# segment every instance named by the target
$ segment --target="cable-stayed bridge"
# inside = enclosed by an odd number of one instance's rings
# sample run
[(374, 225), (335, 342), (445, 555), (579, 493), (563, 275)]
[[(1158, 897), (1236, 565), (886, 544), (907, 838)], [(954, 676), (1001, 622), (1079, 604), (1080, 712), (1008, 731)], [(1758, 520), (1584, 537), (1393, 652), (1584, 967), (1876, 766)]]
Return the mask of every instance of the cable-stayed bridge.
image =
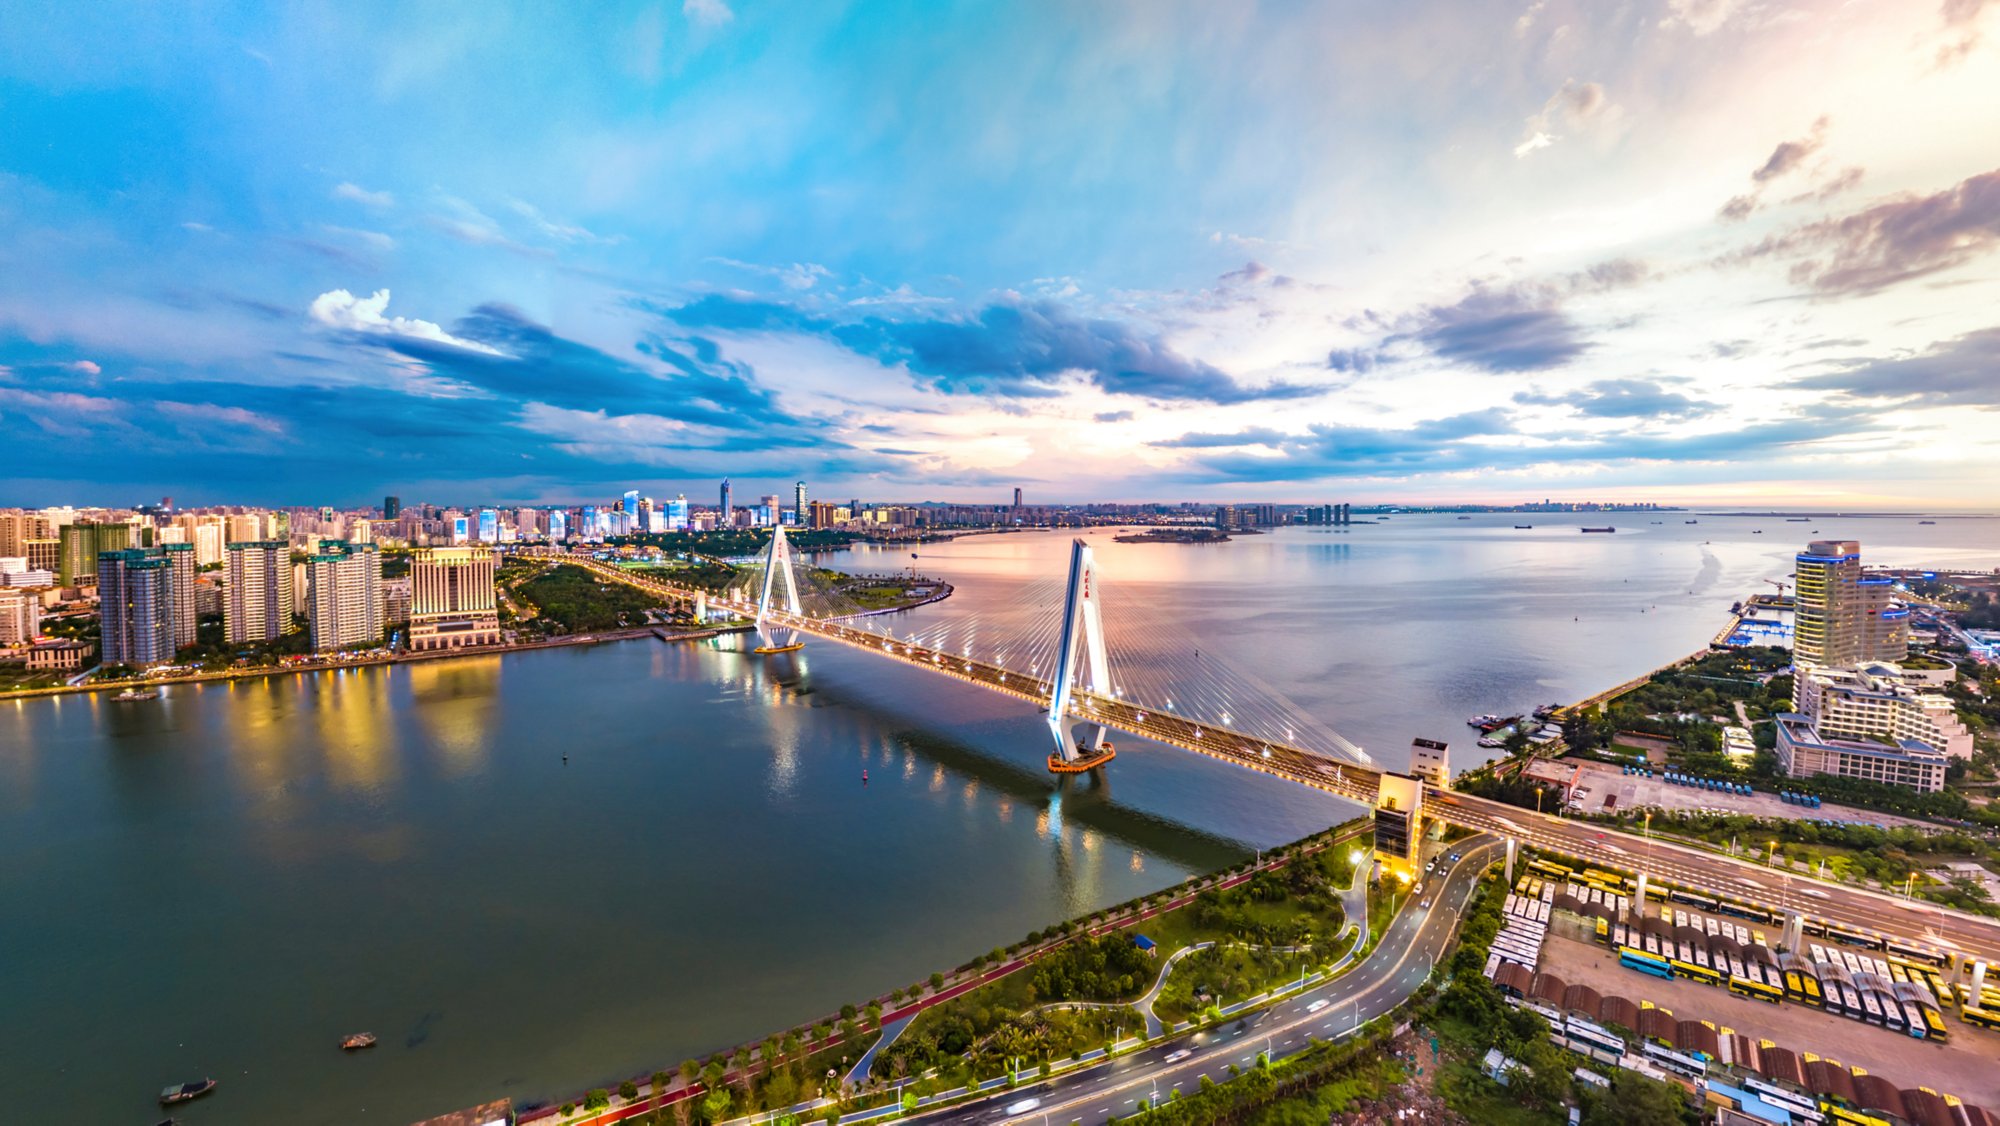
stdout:
[(806, 638), (830, 641), (1029, 702), (1045, 713), (1051, 735), (1050, 769), (1062, 774), (1094, 769), (1108, 762), (1107, 728), (1377, 807), (1401, 780), (1425, 818), (1497, 835), (1514, 847), (1525, 845), (1770, 907), (1867, 931), (1883, 931), (1989, 959), (2000, 959), (2000, 922), (1881, 892), (1813, 882), (1752, 862), (1424, 785), (1379, 770), (1359, 748), (1243, 671), (1200, 651), (1197, 642), (1141, 599), (1118, 601), (1101, 579), (1088, 544), (1074, 540), (1067, 574), (1032, 584), (992, 616), (945, 616), (918, 623), (865, 606), (846, 577), (797, 567), (781, 527), (749, 581), (719, 596), (590, 559), (564, 557), (601, 575), (671, 599), (705, 602), (755, 620), (770, 649), (786, 648)]

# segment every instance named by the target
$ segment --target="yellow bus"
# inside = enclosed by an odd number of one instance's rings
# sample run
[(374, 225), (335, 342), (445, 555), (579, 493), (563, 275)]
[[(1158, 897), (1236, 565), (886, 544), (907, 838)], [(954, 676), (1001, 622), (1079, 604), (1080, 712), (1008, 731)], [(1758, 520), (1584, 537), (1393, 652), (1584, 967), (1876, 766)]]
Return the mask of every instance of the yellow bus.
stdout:
[(1712, 969), (1678, 959), (1669, 959), (1669, 966), (1675, 975), (1711, 984), (1721, 984), (1724, 976)]
[(1960, 1015), (1967, 1023), (1987, 1029), (2000, 1030), (2000, 1013), (1966, 1004), (1960, 1008)]
[(1529, 871), (1534, 872), (1546, 878), (1559, 881), (1568, 881), (1574, 874), (1574, 870), (1565, 866), (1540, 858), (1536, 858), (1528, 863), (1527, 867)]
[(1727, 986), (1731, 992), (1739, 995), (1766, 1001), (1773, 1004), (1779, 1004), (1784, 996), (1784, 990), (1746, 977), (1731, 975)]

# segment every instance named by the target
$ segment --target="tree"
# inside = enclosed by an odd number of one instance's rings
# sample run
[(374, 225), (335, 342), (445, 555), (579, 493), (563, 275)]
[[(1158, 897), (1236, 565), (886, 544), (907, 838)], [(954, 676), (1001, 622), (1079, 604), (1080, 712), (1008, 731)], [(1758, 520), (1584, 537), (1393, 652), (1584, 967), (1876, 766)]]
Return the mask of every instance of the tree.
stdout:
[(934, 991), (942, 990), (945, 980), (944, 975), (940, 972), (933, 972), (930, 976), (929, 981), (931, 989)]
[(620, 1097), (628, 1102), (636, 1099), (638, 1094), (637, 1083), (630, 1079), (626, 1079), (619, 1084), (618, 1093)]
[(731, 1095), (726, 1087), (717, 1086), (702, 1101), (702, 1114), (704, 1121), (712, 1124), (726, 1120), (729, 1116), (731, 1105)]
[(700, 1070), (700, 1064), (695, 1060), (690, 1058), (682, 1061), (679, 1067), (679, 1073), (684, 1082), (692, 1084)]
[(1634, 1126), (1639, 1123), (1673, 1124), (1688, 1121), (1686, 1100), (1678, 1090), (1669, 1084), (1649, 1079), (1634, 1072), (1621, 1069), (1613, 1075), (1609, 1092), (1599, 1100), (1584, 1119), (1585, 1126)]
[(856, 1006), (852, 1002), (841, 1005), (840, 1016), (843, 1021), (852, 1021), (856, 1016), (858, 1011)]
[(657, 1071), (652, 1074), (650, 1082), (652, 1095), (657, 1096), (665, 1092), (670, 1082), (670, 1075), (664, 1071)]
[(584, 1110), (600, 1109), (609, 1106), (610, 1099), (609, 1092), (602, 1088), (596, 1088), (586, 1093), (584, 1104)]

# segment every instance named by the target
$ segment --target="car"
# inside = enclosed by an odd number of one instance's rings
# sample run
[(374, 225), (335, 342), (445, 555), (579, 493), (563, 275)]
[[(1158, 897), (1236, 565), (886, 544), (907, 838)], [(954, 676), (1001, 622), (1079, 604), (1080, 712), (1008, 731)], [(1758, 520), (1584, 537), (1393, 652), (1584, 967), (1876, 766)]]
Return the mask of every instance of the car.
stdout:
[(1419, 909), (1428, 909), (1431, 905), (1429, 899), (1425, 899), (1419, 902)]
[(1455, 852), (1449, 854), (1449, 861), (1456, 864), (1461, 858), (1459, 853)]
[(1319, 999), (1308, 1005), (1306, 1011), (1309, 1013), (1316, 1013), (1327, 1007), (1330, 1002), (1326, 999)]
[(1190, 1049), (1179, 1049), (1165, 1056), (1163, 1062), (1168, 1063), (1176, 1063), (1189, 1057), (1192, 1053)]
[(1009, 1105), (1005, 1108), (1003, 1113), (1009, 1116), (1013, 1116), (1026, 1113), (1039, 1107), (1041, 1101), (1037, 1098), (1029, 1098)]

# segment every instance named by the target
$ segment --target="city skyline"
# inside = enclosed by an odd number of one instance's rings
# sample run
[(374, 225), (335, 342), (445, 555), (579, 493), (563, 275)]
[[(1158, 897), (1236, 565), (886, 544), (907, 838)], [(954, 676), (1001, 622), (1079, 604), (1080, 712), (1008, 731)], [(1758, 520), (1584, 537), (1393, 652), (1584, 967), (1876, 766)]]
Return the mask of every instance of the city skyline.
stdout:
[(1968, 139), (2000, 133), (2000, 5), (1664, 0), (1619, 9), (1545, 0), (1359, 15), (1154, 7), (779, 7), (691, 0), (627, 7), (585, 24), (555, 15), (284, 8), (211, 17), (148, 9), (9, 9), (0, 85), (12, 113), (0, 145), (0, 423), (11, 449), (0, 504), (372, 504), (386, 493), (535, 504), (647, 491), (707, 497), (725, 476), (749, 499), (810, 481), (815, 494), (1003, 504), (1016, 485), (1047, 505), (1096, 501), (1513, 502), (1531, 496), (1892, 509), (1991, 507), (1996, 481), (2000, 167)]

